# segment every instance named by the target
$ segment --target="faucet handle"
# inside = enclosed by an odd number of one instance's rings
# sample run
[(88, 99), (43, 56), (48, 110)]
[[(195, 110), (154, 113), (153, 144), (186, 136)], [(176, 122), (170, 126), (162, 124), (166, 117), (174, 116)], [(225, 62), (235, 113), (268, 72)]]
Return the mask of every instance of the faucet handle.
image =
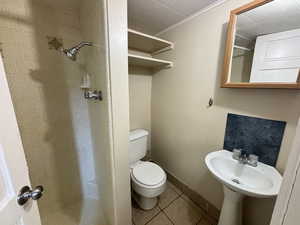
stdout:
[(232, 158), (238, 160), (240, 157), (242, 153), (242, 150), (240, 149), (233, 149), (233, 153)]
[(249, 164), (253, 166), (257, 166), (259, 157), (258, 156), (254, 154), (250, 154), (248, 158), (248, 164)]

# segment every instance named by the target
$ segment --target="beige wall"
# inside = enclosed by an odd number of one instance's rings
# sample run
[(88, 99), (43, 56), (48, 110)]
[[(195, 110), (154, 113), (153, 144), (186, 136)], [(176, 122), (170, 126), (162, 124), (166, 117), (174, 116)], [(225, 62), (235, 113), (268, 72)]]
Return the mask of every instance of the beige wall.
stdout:
[[(187, 22), (164, 33), (162, 37), (175, 42), (175, 50), (165, 53), (161, 56), (168, 60), (174, 61), (174, 67), (168, 70), (164, 70), (153, 76), (152, 91), (152, 152), (154, 159), (160, 162), (163, 167), (219, 208), (221, 207), (223, 196), (221, 186), (209, 173), (204, 163), (205, 156), (210, 152), (222, 149), (224, 137), (227, 113), (234, 113), (278, 120), (288, 121), (283, 142), (277, 165), (280, 171), (284, 170), (295, 132), (296, 123), (300, 112), (300, 95), (298, 90), (267, 90), (223, 89), (219, 88), (225, 44), (226, 28), (230, 11), (250, 1), (247, 0), (229, 0), (223, 4), (200, 15)], [(247, 214), (247, 224), (267, 224), (272, 210), (272, 200), (266, 200), (246, 199)], [(210, 96), (214, 98), (214, 104), (212, 108), (207, 107)]]
[[(129, 73), (129, 95), (130, 117), (130, 128), (131, 130), (139, 128), (145, 129), (149, 131), (151, 136), (151, 97), (152, 81), (152, 76), (148, 74), (150, 72), (141, 68), (130, 68)], [(151, 148), (151, 139), (149, 135), (148, 147), (149, 151)]]

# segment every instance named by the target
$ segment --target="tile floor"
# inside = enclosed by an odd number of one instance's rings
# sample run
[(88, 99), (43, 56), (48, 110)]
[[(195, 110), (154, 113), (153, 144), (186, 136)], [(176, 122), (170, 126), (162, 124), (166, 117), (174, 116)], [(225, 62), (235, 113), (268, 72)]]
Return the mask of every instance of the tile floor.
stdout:
[(137, 204), (134, 201), (132, 204), (132, 213), (133, 225), (189, 225), (213, 225), (204, 218), (207, 218), (204, 211), (196, 205), (184, 194), (176, 187), (171, 183), (167, 181), (167, 187), (165, 192), (160, 196), (158, 205), (153, 209), (148, 211), (144, 211), (138, 208)]

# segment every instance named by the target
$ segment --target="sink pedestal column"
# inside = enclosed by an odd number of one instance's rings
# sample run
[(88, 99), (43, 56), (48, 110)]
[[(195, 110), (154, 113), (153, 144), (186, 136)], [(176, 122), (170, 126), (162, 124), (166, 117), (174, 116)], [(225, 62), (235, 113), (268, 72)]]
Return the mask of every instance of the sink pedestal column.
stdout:
[(223, 184), (224, 195), (224, 199), (220, 217), (219, 220), (218, 225), (241, 225), (242, 223), (242, 201), (244, 197), (244, 195), (240, 193), (233, 191), (225, 186)]

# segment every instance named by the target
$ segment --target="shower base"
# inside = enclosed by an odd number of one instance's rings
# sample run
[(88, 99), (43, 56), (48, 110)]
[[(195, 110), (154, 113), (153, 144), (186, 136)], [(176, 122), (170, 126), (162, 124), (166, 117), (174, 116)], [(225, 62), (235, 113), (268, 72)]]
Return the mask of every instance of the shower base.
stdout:
[(64, 208), (58, 211), (50, 212), (46, 214), (42, 215), (42, 225), (106, 225), (102, 211), (102, 206), (101, 208), (100, 200), (90, 199), (86, 199), (81, 202)]

